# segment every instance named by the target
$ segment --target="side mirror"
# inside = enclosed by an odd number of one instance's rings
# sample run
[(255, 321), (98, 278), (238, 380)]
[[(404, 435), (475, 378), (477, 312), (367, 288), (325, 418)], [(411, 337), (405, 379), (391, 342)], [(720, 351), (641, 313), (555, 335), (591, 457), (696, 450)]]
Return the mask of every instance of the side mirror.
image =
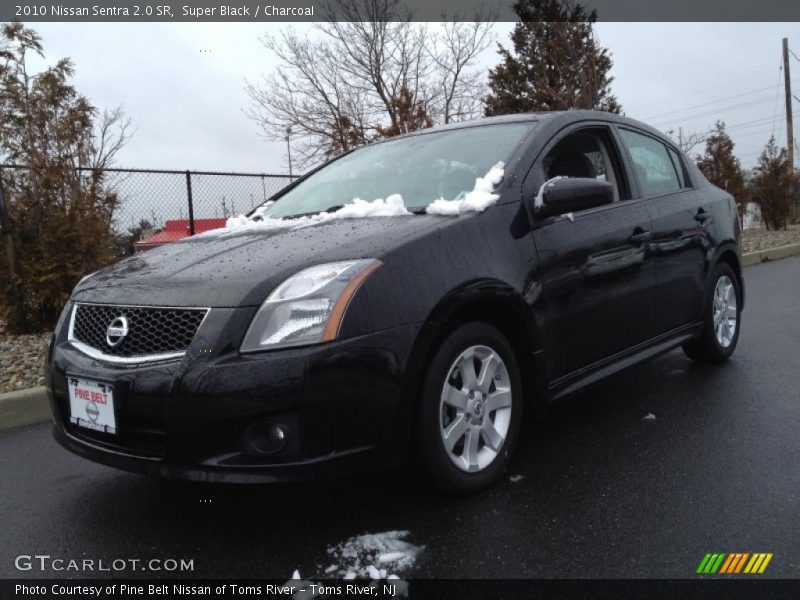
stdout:
[(613, 186), (608, 182), (590, 178), (562, 178), (545, 184), (541, 194), (542, 203), (537, 212), (546, 216), (553, 216), (586, 209), (606, 204), (613, 202), (614, 195)]

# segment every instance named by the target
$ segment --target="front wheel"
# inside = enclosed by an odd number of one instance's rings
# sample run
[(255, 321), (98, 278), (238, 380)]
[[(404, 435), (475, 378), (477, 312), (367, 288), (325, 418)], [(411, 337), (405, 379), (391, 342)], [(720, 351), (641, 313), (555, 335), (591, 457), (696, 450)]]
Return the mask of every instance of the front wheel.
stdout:
[(740, 313), (739, 300), (741, 296), (738, 279), (729, 265), (720, 262), (715, 268), (711, 278), (712, 287), (704, 309), (704, 325), (701, 336), (683, 345), (684, 352), (692, 359), (698, 362), (713, 363), (720, 363), (728, 360), (735, 350), (738, 341), (740, 326)]
[(521, 377), (513, 349), (503, 334), (495, 328), (483, 322), (469, 322), (455, 329), (438, 347), (424, 379), (418, 426), (418, 453), (421, 461), (436, 485), (447, 492), (461, 494), (474, 493), (489, 486), (503, 473), (515, 445), (521, 421), (522, 397)]

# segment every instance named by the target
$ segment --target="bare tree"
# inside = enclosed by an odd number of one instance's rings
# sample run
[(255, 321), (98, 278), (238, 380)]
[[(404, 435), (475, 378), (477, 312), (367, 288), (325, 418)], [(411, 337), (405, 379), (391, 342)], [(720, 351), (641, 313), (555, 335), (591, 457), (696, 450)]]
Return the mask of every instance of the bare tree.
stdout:
[(487, 87), (484, 72), (472, 68), (478, 56), (482, 52), (494, 41), (492, 32), (495, 16), (479, 15), (475, 16), (476, 20), (470, 22), (460, 21), (458, 15), (452, 20), (445, 20), (442, 32), (434, 38), (434, 43), (430, 52), (433, 65), (436, 94), (433, 101), (437, 104), (435, 112), (441, 117), (441, 123), (448, 123), (477, 117), (483, 112), (483, 100)]
[(118, 153), (125, 145), (133, 134), (130, 118), (126, 116), (123, 107), (119, 106), (111, 109), (104, 109), (97, 115), (98, 121), (95, 126), (94, 145), (90, 166), (94, 169), (104, 169), (112, 165)]
[(712, 131), (708, 130), (700, 132), (695, 132), (685, 133), (680, 129), (676, 139), (674, 130), (671, 130), (666, 133), (671, 136), (682, 151), (688, 155), (697, 146), (706, 142)]
[(304, 168), (380, 137), (400, 134), (436, 123), (446, 123), (474, 116), (480, 112), (480, 73), (474, 66), (476, 57), (490, 42), (491, 22), (464, 23), (457, 21), (447, 22), (439, 33), (422, 24), (413, 23), (398, 0), (342, 0), (338, 3), (325, 5), (325, 22), (316, 25), (310, 35), (301, 36), (291, 28), (276, 36), (264, 36), (261, 41), (282, 65), (256, 83), (246, 82), (245, 88), (252, 102), (244, 112), (259, 125), (266, 139), (283, 139), (288, 127), (292, 130), (293, 153)]

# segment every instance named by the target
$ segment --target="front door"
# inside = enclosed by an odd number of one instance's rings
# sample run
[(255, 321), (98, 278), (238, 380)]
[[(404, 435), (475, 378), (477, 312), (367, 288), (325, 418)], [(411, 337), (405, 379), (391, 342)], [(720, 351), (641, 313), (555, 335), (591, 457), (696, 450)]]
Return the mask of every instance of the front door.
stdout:
[(570, 132), (554, 140), (541, 162), (532, 172), (539, 185), (555, 177), (588, 177), (606, 180), (615, 187), (615, 201), (609, 204), (565, 215), (535, 220), (533, 235), (539, 258), (538, 278), (541, 285), (541, 298), (537, 305), (544, 316), (543, 333), (548, 351), (549, 372), (551, 381), (603, 360), (648, 340), (653, 334), (655, 286), (655, 265), (648, 248), (651, 227), (649, 215), (641, 200), (631, 199), (619, 151), (609, 129), (605, 127), (592, 127)]

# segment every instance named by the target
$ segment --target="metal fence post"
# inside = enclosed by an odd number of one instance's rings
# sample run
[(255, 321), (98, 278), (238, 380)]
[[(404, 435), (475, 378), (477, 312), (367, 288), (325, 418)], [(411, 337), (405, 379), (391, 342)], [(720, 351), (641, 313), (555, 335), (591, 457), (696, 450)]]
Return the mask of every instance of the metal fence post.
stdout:
[(186, 174), (187, 195), (188, 203), (189, 233), (191, 236), (195, 235), (195, 230), (194, 213), (192, 191), (191, 176), (191, 172), (187, 169)]
[(266, 190), (265, 185), (265, 179), (264, 175), (261, 175), (260, 179), (261, 179), (263, 202), (266, 202), (267, 198)]

